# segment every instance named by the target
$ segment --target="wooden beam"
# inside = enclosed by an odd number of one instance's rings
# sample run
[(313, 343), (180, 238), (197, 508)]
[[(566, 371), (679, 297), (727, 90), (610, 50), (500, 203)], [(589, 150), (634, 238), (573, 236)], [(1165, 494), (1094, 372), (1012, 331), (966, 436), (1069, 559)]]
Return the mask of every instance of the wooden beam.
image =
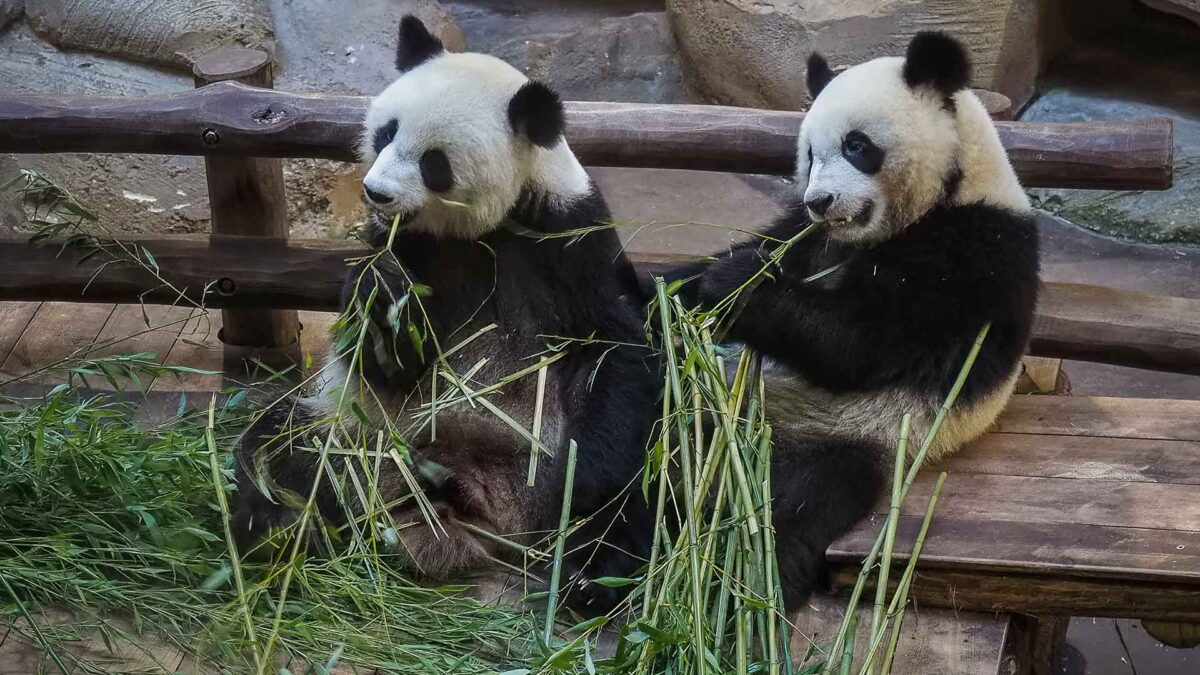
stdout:
[[(224, 81), (193, 91), (137, 98), (48, 95), (0, 96), (0, 153), (113, 152), (220, 156), (307, 157), (352, 161), (368, 99), (363, 97), (282, 93)], [(785, 175), (792, 174), (796, 137), (803, 113), (703, 105), (567, 102), (568, 140), (585, 165), (687, 169)], [(1112, 189), (1166, 189), (1172, 185), (1172, 125), (1167, 117), (1129, 121), (1076, 123), (996, 122), (996, 127), (1025, 186)]]
[[(205, 170), (211, 214), (211, 233), (215, 236), (237, 235), (265, 237), (284, 240), (290, 235), (282, 163), (274, 158), (213, 156), (205, 158)], [(224, 309), (222, 313), (221, 341), (231, 345), (262, 348), (278, 348), (297, 342), (300, 328), (296, 310), (266, 309)], [(211, 52), (198, 59), (192, 66), (196, 87), (204, 87), (215, 82), (232, 81), (268, 89), (273, 87), (273, 70), (270, 56), (263, 51), (236, 47), (228, 47)]]
[[(0, 237), (0, 266), (7, 272), (0, 276), (0, 300), (44, 300), (168, 304), (177, 302), (180, 291), (198, 302), (208, 287), (207, 307), (270, 308), (336, 310), (347, 259), (364, 255), (367, 249), (357, 242), (321, 240), (272, 240), (255, 237), (214, 237), (210, 240), (203, 235), (176, 235), (164, 238), (130, 238), (129, 243), (146, 247), (153, 255), (168, 286), (140, 266), (101, 253), (82, 262), (86, 252), (49, 246), (35, 247), (22, 240)], [(1073, 284), (1047, 283), (1042, 293), (1030, 351), (1033, 355), (1084, 360), (1200, 375), (1200, 299), (1173, 298)], [(642, 254), (634, 258), (644, 274), (691, 258), (683, 256)]]

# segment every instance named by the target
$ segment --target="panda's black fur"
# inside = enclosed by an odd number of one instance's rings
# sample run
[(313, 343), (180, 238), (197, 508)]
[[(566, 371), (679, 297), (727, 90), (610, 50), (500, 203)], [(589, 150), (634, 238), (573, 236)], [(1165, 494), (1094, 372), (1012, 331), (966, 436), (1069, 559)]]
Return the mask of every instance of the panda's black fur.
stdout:
[[(568, 541), (567, 577), (632, 576), (643, 561), (651, 540), (652, 518), (638, 490), (648, 436), (655, 422), (661, 379), (658, 352), (650, 347), (635, 300), (637, 280), (613, 230), (600, 228), (585, 235), (552, 236), (609, 222), (609, 210), (593, 183), (588, 192), (565, 201), (530, 184), (507, 214), (506, 224), (474, 239), (445, 236), (399, 226), (387, 255), (366, 275), (361, 267), (349, 271), (342, 300), (345, 312), (359, 312), (375, 294), (360, 372), (384, 404), (381, 415), (404, 416), (414, 402), (427, 400), (436, 355), (430, 335), (418, 347), (403, 331), (395, 335), (387, 308), (411, 289), (408, 278), (432, 290), (420, 301), (443, 350), (495, 323), (495, 329), (481, 332), (451, 361), (460, 373), (486, 357), (487, 365), (473, 381), (485, 381), (536, 363), (536, 356), (567, 337), (582, 341), (566, 345), (564, 356), (548, 367), (544, 429), (553, 454), (540, 457), (535, 488), (525, 486), (531, 443), (489, 412), (471, 410), (467, 403), (439, 412), (435, 440), (427, 429), (408, 441), (415, 461), (431, 460), (447, 472), (443, 480), (423, 484), (426, 495), (446, 522), (476, 517), (499, 523), (519, 522), (521, 531), (496, 533), (526, 544), (536, 544), (556, 528), (563, 495), (568, 439), (579, 445), (572, 504), (573, 516), (593, 518)], [(295, 518), (295, 504), (280, 495), (308, 496), (316, 470), (314, 452), (291, 449), (286, 432), (320, 420), (328, 413), (302, 399), (285, 402), (266, 411), (246, 435), (239, 450), (238, 505), (233, 524), (235, 534), (247, 544)], [(514, 131), (540, 146), (555, 146), (562, 135), (562, 111), (556, 95), (542, 85), (528, 84), (518, 91), (506, 113)], [(458, 554), (455, 541), (484, 547), (496, 558), (512, 554), (464, 532), (452, 532), (448, 540), (421, 539), (443, 549), (422, 572), (433, 578), (463, 578), (487, 563), (476, 551)], [(536, 376), (531, 374), (487, 397), (526, 426), (535, 406)], [(441, 49), (417, 21), (404, 19), (397, 62), (403, 68), (421, 64)], [(345, 513), (328, 476), (320, 484), (315, 500), (324, 522), (344, 524)], [(622, 593), (591, 584), (572, 596), (596, 612), (611, 607)], [(378, 251), (387, 246), (393, 219), (374, 213), (366, 239)], [(397, 478), (380, 477), (382, 491), (405, 492)], [(413, 301), (402, 310), (419, 325)], [(265, 483), (276, 489), (270, 498), (260, 489)], [(425, 524), (414, 522), (411, 532), (425, 531)], [(345, 471), (344, 464), (334, 461), (334, 473)]]
[[(871, 510), (890, 477), (895, 447), (858, 429), (807, 428), (792, 400), (798, 383), (836, 397), (882, 398), (899, 394), (929, 406), (947, 395), (982, 327), (990, 322), (991, 328), (954, 409), (969, 408), (989, 396), (1004, 395), (1029, 339), (1038, 288), (1038, 233), (1031, 214), (983, 202), (954, 203), (961, 173), (956, 164), (946, 179), (940, 202), (885, 241), (847, 242), (831, 236), (830, 228), (819, 224), (788, 251), (734, 311), (727, 339), (756, 349), (767, 361), (767, 408), (775, 427), (771, 475), (776, 543), (787, 606), (794, 608), (823, 583), (825, 548)], [(706, 309), (716, 306), (769, 264), (770, 251), (813, 225), (804, 202), (798, 198), (760, 239), (741, 243), (709, 260), (674, 270), (669, 279), (693, 279), (680, 290), (686, 302)], [(965, 84), (965, 55), (943, 37), (916, 39), (918, 58), (903, 69), (911, 87), (928, 81), (947, 97)], [(814, 97), (834, 78), (823, 58), (810, 59), (809, 83)]]

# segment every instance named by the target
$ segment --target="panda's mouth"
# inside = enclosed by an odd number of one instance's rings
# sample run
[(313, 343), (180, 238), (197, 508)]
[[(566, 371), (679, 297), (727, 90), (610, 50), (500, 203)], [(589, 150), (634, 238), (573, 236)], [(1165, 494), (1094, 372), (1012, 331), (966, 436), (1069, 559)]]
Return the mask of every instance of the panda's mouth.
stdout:
[(864, 204), (860, 210), (852, 216), (843, 218), (826, 218), (825, 223), (831, 228), (861, 227), (870, 223), (873, 215), (874, 207), (874, 201), (868, 200)]
[(375, 208), (373, 211), (373, 215), (376, 220), (377, 224), (386, 230), (390, 230), (394, 223), (398, 227), (402, 227), (414, 220), (419, 213), (419, 209), (413, 209), (397, 212), (388, 212)]

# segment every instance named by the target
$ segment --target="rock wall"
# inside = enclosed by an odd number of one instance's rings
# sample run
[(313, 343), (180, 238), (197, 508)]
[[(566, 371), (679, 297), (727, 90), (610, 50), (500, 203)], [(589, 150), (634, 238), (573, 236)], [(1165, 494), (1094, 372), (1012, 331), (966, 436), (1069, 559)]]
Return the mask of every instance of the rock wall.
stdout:
[(1044, 57), (1041, 45), (1043, 0), (667, 0), (667, 9), (687, 65), (687, 73), (695, 87), (717, 103), (795, 110), (807, 104), (802, 65), (813, 50), (823, 53), (834, 67), (850, 65), (884, 55), (900, 55), (915, 32), (931, 29), (943, 30), (963, 40), (975, 63), (973, 86), (1006, 94), (1018, 109), (1034, 94), (1036, 77)]
[(265, 0), (205, 0), (201, 2), (183, 2), (167, 0), (26, 0), (26, 12), (35, 31), (46, 40), (60, 47), (102, 52), (133, 60), (168, 66), (189, 68), (196, 58), (218, 47), (234, 44), (274, 51), (274, 32)]

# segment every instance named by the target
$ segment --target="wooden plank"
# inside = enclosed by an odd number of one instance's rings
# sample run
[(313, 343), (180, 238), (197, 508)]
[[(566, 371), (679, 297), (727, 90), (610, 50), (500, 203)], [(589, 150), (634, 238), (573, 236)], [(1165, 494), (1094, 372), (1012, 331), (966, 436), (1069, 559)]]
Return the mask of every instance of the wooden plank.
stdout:
[(143, 246), (154, 255), (166, 285), (137, 263), (98, 256), (80, 264), (90, 251), (71, 249), (62, 251), (56, 246), (32, 246), (22, 239), (0, 238), (0, 264), (8, 269), (0, 278), (0, 300), (27, 300), (56, 299), (79, 302), (143, 302), (163, 304), (179, 304), (181, 291), (190, 299), (211, 308), (254, 308), (337, 309), (348, 259), (366, 254), (365, 246), (352, 241), (308, 240), (276, 240), (259, 237), (187, 235), (177, 235), (165, 238), (130, 237), (128, 241)]
[(41, 305), (41, 302), (0, 302), (0, 364), (3, 364)]
[[(949, 570), (929, 569), (917, 574), (909, 596), (920, 606), (944, 607), (962, 610), (1027, 613), (1038, 615), (1054, 615), (1137, 618), (1152, 617), (1167, 621), (1200, 621), (1200, 585), (1175, 583), (1120, 581), (1105, 579), (1073, 578), (1051, 575), (989, 573), (976, 571), (958, 572)], [(857, 565), (836, 565), (831, 571), (831, 585), (836, 590), (847, 590), (853, 586), (859, 570)], [(893, 574), (889, 586), (893, 587), (898, 574)]]
[[(190, 308), (158, 305), (117, 305), (96, 338), (97, 348), (88, 354), (92, 358), (111, 355), (125, 355), (139, 353), (154, 353), (160, 362), (166, 358), (192, 312)], [(89, 378), (89, 384), (94, 388), (102, 390), (112, 390), (112, 385), (101, 378)], [(133, 382), (119, 381), (122, 389), (134, 388)], [(152, 381), (143, 381), (142, 385), (148, 389), (152, 386)]]
[[(179, 291), (209, 307), (286, 308), (336, 311), (348, 260), (363, 255), (367, 250), (357, 242), (320, 240), (277, 241), (254, 237), (221, 237), (210, 241), (201, 235), (180, 235), (167, 238), (128, 238), (133, 242), (152, 252), (169, 287), (163, 285), (138, 264), (110, 261), (97, 276), (102, 259), (92, 258), (79, 265), (87, 252), (33, 246), (20, 239), (0, 238), (0, 265), (9, 271), (0, 277), (0, 300), (65, 300), (91, 302), (124, 302), (179, 303)], [(1047, 283), (1035, 319), (1031, 353), (1042, 356), (1062, 356), (1069, 346), (1071, 358), (1137, 367), (1200, 373), (1200, 299), (1170, 298), (1106, 289), (1084, 294), (1077, 285)], [(692, 259), (687, 256), (638, 254), (634, 261), (644, 273)], [(1071, 322), (1060, 321), (1057, 308), (1071, 304)], [(1119, 307), (1140, 306), (1139, 313), (1113, 312), (1113, 302)]]
[[(0, 382), (24, 375), (65, 360), (84, 357), (116, 307), (108, 304), (81, 304), (54, 302), (45, 302), (40, 308), (0, 368)], [(66, 380), (61, 375), (45, 373), (32, 377), (27, 383), (56, 383)]]
[(998, 433), (1015, 433), (1200, 441), (1200, 401), (1157, 399), (1057, 396), (1013, 396), (994, 429)]
[[(1115, 358), (1133, 364), (1142, 362), (1173, 363), (1173, 371), (1200, 374), (1200, 351), (1182, 352), (1171, 347), (1189, 343), (1196, 348), (1200, 334), (1200, 301), (1125, 292), (1101, 287), (1075, 284), (1055, 284), (1055, 291), (1041, 293), (1035, 325), (1032, 348), (1039, 354), (1071, 359), (1084, 358), (1099, 345)], [(1108, 319), (1107, 326), (1103, 332), (1096, 332), (1096, 325)]]
[[(311, 157), (353, 161), (368, 98), (362, 97), (288, 94), (222, 81), (198, 90), (137, 98), (49, 95), (10, 96), (0, 101), (0, 152), (123, 152), (266, 157)], [(692, 169), (789, 175), (793, 172), (796, 137), (803, 113), (702, 105), (566, 102), (567, 140), (585, 165)], [(1026, 186), (1120, 189), (1167, 189), (1172, 183), (1172, 126), (1167, 117), (1132, 121), (1071, 123), (1001, 122), (995, 123), (1015, 169)]]
[(161, 378), (153, 384), (153, 391), (160, 392), (198, 393), (218, 391), (224, 386), (220, 372), (224, 369), (224, 346), (218, 337), (221, 326), (221, 313), (215, 311), (195, 310), (182, 328), (178, 337), (169, 351), (163, 363), (218, 372), (214, 375), (194, 373)]
[[(1083, 524), (1067, 520), (1055, 523), (994, 520), (990, 514), (968, 513), (940, 504), (927, 534), (919, 563), (921, 573), (933, 569), (973, 570), (995, 572), (1054, 574), (1066, 576), (1107, 577), (1114, 584), (1129, 580), (1195, 583), (1200, 592), (1200, 532)], [(884, 519), (881, 513), (865, 520), (829, 547), (827, 554), (829, 561), (851, 565), (861, 561), (871, 549)], [(907, 515), (900, 519), (894, 556), (898, 560), (907, 560), (922, 520), (921, 516)]]
[[(990, 523), (1001, 521), (1053, 524), (1061, 523), (1103, 525), (1118, 527), (1135, 527), (1192, 532), (1200, 538), (1200, 485), (1192, 485), (972, 474), (954, 474), (946, 482), (938, 502), (938, 512), (959, 518), (980, 520)], [(924, 472), (914, 483), (901, 510), (904, 515), (923, 515), (936, 477), (932, 472)]]
[[(1012, 616), (1005, 614), (960, 612), (923, 608), (918, 613), (910, 615), (902, 627), (892, 672), (927, 675), (997, 675), (1018, 672), (1020, 655), (1013, 653), (1010, 637)], [(790, 617), (795, 628), (791, 641), (791, 651), (798, 661), (814, 644), (827, 650), (831, 640), (835, 637), (845, 612), (846, 601), (842, 598), (815, 593), (800, 610)], [(864, 605), (859, 611), (854, 651), (854, 664), (862, 664), (868, 651), (872, 611)]]
[(1135, 482), (1174, 483), (1200, 485), (1200, 442), (1190, 441), (1005, 433), (994, 433), (986, 435), (966, 448), (932, 465), (930, 470), (944, 470), (956, 475), (963, 473)]

